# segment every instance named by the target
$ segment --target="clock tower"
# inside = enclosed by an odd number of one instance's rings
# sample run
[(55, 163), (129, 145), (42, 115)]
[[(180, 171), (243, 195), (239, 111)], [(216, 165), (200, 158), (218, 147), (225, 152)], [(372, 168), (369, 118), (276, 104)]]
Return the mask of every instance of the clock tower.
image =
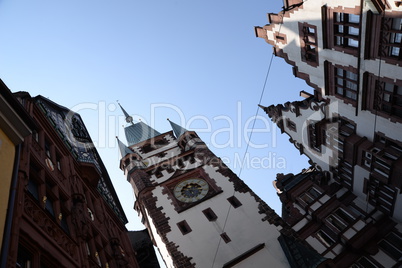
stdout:
[(283, 248), (280, 237), (286, 236), (287, 240), (293, 239), (291, 230), (285, 227), (283, 220), (217, 157), (212, 153), (194, 131), (189, 131), (171, 121), (172, 130), (162, 134), (143, 122), (133, 123), (132, 118), (122, 109), (129, 124), (125, 129), (127, 146), (118, 139), (121, 156), (120, 166), (133, 188), (136, 199), (134, 206), (150, 234), (153, 241), (158, 248), (167, 267), (266, 267), (268, 263), (273, 267), (290, 267), (286, 252)]

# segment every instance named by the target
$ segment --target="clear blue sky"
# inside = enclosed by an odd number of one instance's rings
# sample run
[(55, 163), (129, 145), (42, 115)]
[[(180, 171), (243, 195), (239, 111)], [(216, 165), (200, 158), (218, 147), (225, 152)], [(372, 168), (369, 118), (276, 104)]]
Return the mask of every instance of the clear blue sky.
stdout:
[[(200, 0), (152, 0), (148, 1), (120, 0), (114, 1), (94, 0), (66, 1), (42, 0), (38, 1), (18, 0), (0, 0), (0, 77), (12, 91), (27, 91), (33, 96), (42, 95), (81, 114), (108, 170), (129, 220), (128, 229), (143, 229), (133, 209), (133, 193), (119, 166), (119, 154), (115, 139), (116, 134), (125, 143), (123, 131), (124, 118), (116, 105), (117, 99), (136, 121), (140, 118), (163, 133), (170, 130), (167, 118), (189, 129), (195, 129), (216, 155), (224, 159), (236, 174), (241, 173), (241, 178), (270, 206), (280, 213), (280, 203), (272, 184), (277, 173), (297, 173), (308, 166), (306, 158), (300, 157), (299, 153), (270, 121), (262, 110), (257, 114), (263, 118), (256, 121), (257, 132), (252, 135), (252, 143), (260, 146), (248, 146), (248, 161), (241, 170), (239, 161), (244, 157), (248, 132), (244, 135), (244, 129), (252, 127), (252, 119), (256, 112), (273, 48), (262, 39), (255, 37), (254, 26), (262, 26), (268, 23), (266, 14), (279, 12), (283, 4), (281, 0), (220, 1)], [(281, 58), (274, 58), (265, 93), (261, 104), (266, 106), (300, 99), (297, 93), (301, 90), (311, 91), (304, 81), (293, 77), (291, 69)]]

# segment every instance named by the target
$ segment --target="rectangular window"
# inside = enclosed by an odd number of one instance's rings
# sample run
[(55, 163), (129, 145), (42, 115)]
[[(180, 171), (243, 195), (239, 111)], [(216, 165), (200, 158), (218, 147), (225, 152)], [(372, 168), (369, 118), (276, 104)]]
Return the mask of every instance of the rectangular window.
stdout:
[(349, 226), (354, 223), (355, 219), (355, 217), (351, 214), (341, 208), (339, 208), (334, 212), (327, 217), (326, 221), (338, 231), (336, 233), (341, 232), (347, 228)]
[(323, 64), (325, 64), (325, 81), (326, 79), (325, 88), (326, 94), (331, 95), (343, 100), (345, 103), (349, 103), (356, 107), (359, 89), (359, 74), (358, 69), (354, 68), (350, 66), (343, 66), (335, 64), (335, 65), (327, 61)]
[(350, 135), (355, 133), (355, 131), (356, 125), (351, 122), (343, 118), (339, 118), (340, 126), (340, 134), (345, 137), (349, 137)]
[(322, 194), (319, 190), (314, 187), (312, 187), (307, 190), (307, 191), (303, 193), (299, 196), (299, 201), (300, 199), (301, 203), (305, 208), (308, 205), (312, 203), (322, 195)]
[(56, 199), (55, 197), (54, 199), (54, 194), (52, 188), (54, 187), (49, 181), (47, 182), (46, 183), (46, 195), (43, 199), (44, 205), (45, 210), (49, 212), (53, 217), (55, 217), (54, 206), (54, 202)]
[(58, 170), (61, 171), (62, 169), (62, 159), (61, 155), (57, 153), (56, 156), (56, 165)]
[[(341, 117), (337, 114), (333, 114), (331, 121), (326, 123), (323, 128), (324, 134), (323, 143), (325, 143), (327, 147), (335, 151), (338, 151), (338, 157), (342, 162), (344, 158), (343, 155), (345, 144), (345, 139), (355, 133), (355, 124)], [(336, 167), (340, 172), (341, 168), (347, 169), (350, 164), (346, 163), (344, 167)]]
[(18, 268), (31, 268), (32, 262), (33, 257), (31, 252), (29, 252), (26, 248), (21, 245), (19, 245), (18, 248), (18, 252), (16, 266)]
[(353, 176), (354, 178), (353, 172), (354, 170), (352, 164), (348, 163), (346, 160), (338, 159), (338, 164), (339, 165), (334, 168), (334, 179), (339, 183), (348, 189), (352, 190), (353, 186)]
[(192, 230), (186, 221), (185, 220), (178, 223), (177, 224), (178, 227), (182, 234), (185, 235), (191, 232)]
[(306, 62), (306, 63), (315, 67), (318, 66), (318, 52), (317, 33), (317, 29), (315, 25), (311, 25), (306, 23), (303, 23), (299, 22), (299, 34), (300, 38), (301, 56), (302, 61)]
[(362, 162), (361, 163), (363, 167), (370, 171), (373, 178), (378, 180), (385, 184), (388, 184), (396, 187), (400, 187), (400, 183), (399, 176), (402, 168), (397, 163), (402, 156), (402, 146), (397, 142), (386, 137), (381, 134), (376, 133), (374, 139), (374, 144), (363, 152)]
[(241, 206), (243, 204), (234, 196), (231, 197), (227, 199), (231, 205), (235, 208), (237, 208)]
[(46, 139), (45, 141), (45, 151), (46, 155), (49, 159), (51, 158), (50, 145), (48, 141)]
[(372, 169), (376, 174), (379, 177), (383, 177), (387, 179), (389, 177), (391, 169), (391, 165), (390, 161), (385, 161), (382, 159), (378, 157), (376, 157), (372, 163)]
[(376, 80), (375, 89), (375, 96), (378, 96), (374, 101), (374, 106), (373, 108), (378, 110), (388, 115), (397, 117), (402, 119), (402, 85), (399, 85), (383, 81)]
[(307, 128), (309, 136), (308, 135), (309, 141), (309, 147), (320, 153), (321, 151), (321, 146), (323, 141), (322, 130), (320, 126), (320, 122), (322, 121), (308, 120), (308, 128)]
[(231, 241), (230, 237), (225, 233), (227, 232), (223, 233), (220, 235), (223, 240), (225, 243), (229, 243)]
[(39, 200), (39, 191), (40, 191), (39, 187), (41, 179), (41, 174), (42, 170), (39, 168), (37, 167), (39, 166), (32, 161), (31, 160), (29, 174), (29, 178), (27, 188), (28, 192), (37, 200)]
[(353, 264), (352, 264), (351, 268), (380, 268), (384, 266), (378, 266), (376, 263), (375, 265), (375, 261), (366, 257), (361, 257), (360, 259)]
[(383, 212), (390, 216), (393, 216), (394, 204), (396, 199), (395, 197), (397, 192), (395, 188), (389, 185), (385, 184), (379, 180), (373, 177), (369, 177), (371, 178), (367, 181), (367, 192), (369, 200), (369, 203), (376, 207)]
[(39, 142), (39, 135), (37, 131), (35, 130), (33, 130), (32, 133), (33, 140), (36, 140), (34, 141)]
[(91, 254), (91, 252), (88, 242), (84, 243), (86, 244), (87, 254), (89, 257)]
[(334, 49), (334, 50), (358, 56), (359, 39), (360, 31), (360, 17), (358, 9), (354, 8), (345, 8), (340, 6), (333, 8), (324, 5), (322, 8), (322, 25), (323, 33), (322, 31), (324, 49)]
[(37, 200), (39, 199), (38, 186), (37, 182), (33, 179), (29, 179), (28, 184), (28, 192), (31, 193), (32, 196)]
[(398, 60), (402, 59), (401, 47), (402, 47), (402, 18), (390, 18), (384, 17), (382, 25), (383, 43), (383, 47), (380, 47), (380, 55)]
[(342, 13), (334, 12), (334, 34), (335, 46), (345, 47), (358, 48), (359, 44), (358, 42), (359, 30), (359, 26), (360, 16), (354, 14)]
[(368, 36), (367, 41), (367, 47), (365, 51), (365, 57), (374, 59), (379, 57), (387, 63), (394, 64), (400, 64), (402, 57), (401, 46), (402, 48), (402, 12), (394, 10), (391, 12), (384, 12), (379, 14), (375, 14), (372, 12), (367, 12), (367, 22), (368, 20), (366, 31)]
[(336, 83), (335, 85), (336, 89), (335, 94), (340, 96), (343, 98), (347, 98), (352, 100), (355, 101), (357, 100), (358, 82), (358, 77), (357, 73), (355, 73), (339, 68), (335, 68), (335, 79)]
[(45, 205), (45, 209), (54, 217), (55, 216), (54, 213), (53, 202), (52, 198), (45, 196), (46, 198), (44, 200)]
[(209, 209), (206, 209), (202, 211), (206, 217), (209, 221), (215, 221), (217, 218), (217, 216), (211, 208), (207, 208)]
[(62, 229), (68, 234), (69, 234), (69, 229), (67, 221), (67, 213), (63, 211), (59, 214), (59, 218)]
[(325, 231), (321, 230), (320, 230), (315, 234), (319, 241), (320, 241), (328, 248), (335, 244), (335, 242)]
[(395, 232), (391, 232), (378, 244), (379, 248), (392, 258), (398, 261), (402, 256), (402, 239), (401, 234)]

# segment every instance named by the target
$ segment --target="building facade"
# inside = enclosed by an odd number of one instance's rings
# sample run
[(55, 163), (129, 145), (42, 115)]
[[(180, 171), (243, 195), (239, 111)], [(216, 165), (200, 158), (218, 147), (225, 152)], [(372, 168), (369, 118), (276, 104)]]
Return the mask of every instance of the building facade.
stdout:
[(41, 96), (32, 98), (27, 92), (19, 92), (14, 94), (27, 111), (35, 125), (32, 134), (26, 137), (22, 145), (18, 173), (11, 232), (8, 244), (8, 255), (3, 257), (7, 267), (42, 268), (61, 267), (134, 267), (139, 267), (125, 227), (127, 220), (118, 199), (106, 170), (79, 114), (73, 112)]
[[(283, 220), (267, 205), (217, 157), (208, 149), (195, 132), (189, 131), (170, 121), (173, 130), (162, 134), (142, 122), (134, 124), (131, 117), (123, 109), (128, 125), (125, 130), (128, 147), (118, 139), (122, 158), (120, 166), (134, 190), (136, 200), (134, 206), (148, 230), (152, 240), (158, 248), (167, 267), (265, 267), (268, 262), (274, 267), (290, 267), (288, 257), (292, 255), (287, 242), (295, 240), (290, 229), (286, 229)], [(320, 258), (310, 258), (318, 263), (324, 260)], [(281, 243), (278, 238), (286, 239)]]
[(309, 157), (311, 168), (296, 175), (279, 175), (276, 181), (277, 191), (284, 205), (284, 217), (294, 230), (324, 257), (331, 259), (334, 264), (341, 267), (400, 267), (402, 258), (402, 200), (401, 196), (402, 130), (402, 84), (401, 75), (402, 8), (399, 1), (328, 1), (310, 0), (306, 1), (285, 1), (284, 10), (277, 14), (269, 14), (269, 25), (255, 28), (256, 35), (272, 45), (276, 56), (284, 58), (286, 62), (292, 65), (294, 75), (306, 81), (313, 88), (314, 94), (301, 93), (306, 99), (262, 108), (284, 133), (290, 136), (290, 140), (301, 153)]
[[(0, 180), (2, 184), (0, 191), (0, 244), (1, 256), (8, 256), (8, 242), (10, 238), (10, 232), (12, 224), (13, 205), (15, 198), (15, 191), (11, 190), (15, 188), (15, 184), (17, 181), (21, 145), (25, 137), (29, 135), (34, 125), (31, 119), (22, 106), (14, 97), (6, 85), (0, 79), (0, 159), (1, 167)], [(1, 258), (0, 267), (5, 267), (5, 261)]]

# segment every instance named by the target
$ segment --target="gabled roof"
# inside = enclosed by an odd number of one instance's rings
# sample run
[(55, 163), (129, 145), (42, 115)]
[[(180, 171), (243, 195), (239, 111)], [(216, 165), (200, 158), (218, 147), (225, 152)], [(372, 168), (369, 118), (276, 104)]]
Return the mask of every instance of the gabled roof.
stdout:
[(176, 137), (177, 138), (178, 138), (183, 134), (188, 131), (188, 130), (171, 121), (168, 118), (169, 123), (170, 123)]
[(160, 135), (160, 133), (146, 124), (141, 121), (140, 122), (132, 125), (125, 128), (125, 133), (128, 145), (130, 146), (133, 145)]

